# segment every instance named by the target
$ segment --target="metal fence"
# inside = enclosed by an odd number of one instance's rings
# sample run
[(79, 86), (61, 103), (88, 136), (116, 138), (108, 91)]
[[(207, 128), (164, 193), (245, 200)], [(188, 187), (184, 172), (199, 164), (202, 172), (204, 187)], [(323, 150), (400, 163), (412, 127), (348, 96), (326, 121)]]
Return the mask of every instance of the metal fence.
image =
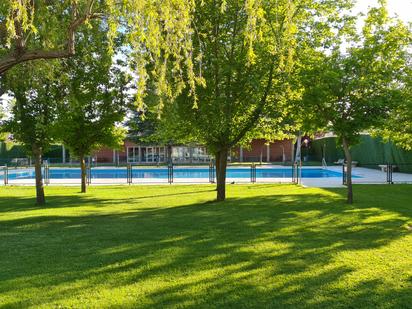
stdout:
[(210, 162), (209, 167), (209, 182), (211, 183), (215, 183), (215, 176), (216, 172), (215, 171), (215, 167), (213, 162)]
[[(383, 168), (387, 175), (386, 179), (388, 184), (400, 184), (404, 183), (407, 184), (411, 184), (412, 182), (412, 163), (401, 163), (395, 164), (391, 163), (387, 163), (387, 166)], [(379, 167), (382, 169), (382, 166)]]
[[(412, 184), (412, 163), (399, 163), (395, 164), (393, 163), (388, 162), (384, 163), (364, 163), (359, 165), (353, 166), (352, 171), (352, 182), (356, 184)], [(342, 184), (347, 184), (347, 166), (343, 164), (342, 169)]]
[[(216, 167), (212, 161), (209, 165), (201, 167), (197, 166), (187, 167), (183, 167), (170, 164), (166, 166), (138, 166), (129, 164), (124, 167), (117, 167), (105, 168), (95, 167), (90, 164), (86, 165), (86, 181), (87, 185), (136, 184), (143, 184), (154, 183), (159, 184), (188, 183), (210, 183), (212, 184), (216, 182)], [(267, 166), (253, 164), (235, 166), (235, 170), (242, 173), (242, 177), (236, 178), (229, 173), (227, 177), (227, 181), (233, 183), (292, 183), (297, 184), (301, 183), (301, 173), (302, 167), (299, 165), (283, 166), (279, 166), (283, 172), (291, 176), (285, 175), (279, 178), (268, 178), (263, 176), (268, 170)], [(69, 168), (55, 167), (45, 162), (42, 166), (42, 174), (44, 185), (60, 185), (80, 184), (81, 180), (81, 173), (80, 168)], [(11, 167), (6, 165), (2, 168), (3, 172), (0, 176), (3, 180), (4, 185), (10, 184), (15, 185), (35, 185), (34, 172), (34, 168), (29, 166)]]
[[(95, 167), (91, 164), (87, 164), (86, 181), (88, 185), (135, 184), (145, 184), (149, 183), (162, 184), (184, 183), (188, 184), (197, 183), (216, 183), (216, 167), (212, 161), (208, 165), (200, 166), (177, 166), (172, 164), (161, 166), (139, 166), (130, 164), (120, 167)], [(227, 181), (233, 183), (289, 183), (316, 186), (341, 185), (347, 183), (347, 165), (326, 166), (305, 166), (303, 162), (298, 164), (271, 166), (253, 164), (231, 165), (232, 171), (227, 173)], [(352, 183), (357, 184), (398, 184), (403, 183), (412, 184), (412, 169), (412, 163), (395, 164), (391, 163), (370, 163), (356, 166), (352, 168)], [(80, 184), (81, 178), (80, 169), (56, 167), (45, 162), (42, 167), (43, 180), (45, 185), (61, 185)], [(5, 165), (0, 168), (0, 181), (5, 185), (34, 185), (35, 181), (33, 167), (26, 166), (12, 167)], [(310, 176), (311, 170), (315, 170), (320, 176)], [(278, 167), (280, 176), (271, 176)], [(323, 170), (325, 175), (321, 175)]]

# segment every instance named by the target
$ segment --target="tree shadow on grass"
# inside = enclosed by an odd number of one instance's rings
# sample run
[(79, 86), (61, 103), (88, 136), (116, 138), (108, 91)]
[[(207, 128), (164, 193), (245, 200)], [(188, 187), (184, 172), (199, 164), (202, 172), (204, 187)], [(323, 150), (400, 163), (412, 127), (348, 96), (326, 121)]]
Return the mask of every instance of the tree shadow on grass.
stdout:
[[(363, 209), (378, 208), (387, 211), (391, 211), (402, 214), (406, 216), (412, 216), (412, 202), (411, 204), (412, 189), (412, 185), (365, 185), (357, 184), (353, 186), (354, 188), (354, 206), (358, 209)], [(339, 195), (343, 198), (345, 198), (346, 193), (345, 189), (332, 188), (324, 189), (324, 190)]]
[(69, 195), (68, 194), (62, 195), (46, 195), (46, 205), (35, 205), (35, 197), (20, 197), (16, 196), (8, 197), (0, 197), (0, 213), (17, 212), (62, 208), (68, 208), (90, 206), (100, 207), (116, 205), (116, 204), (133, 203), (139, 203), (143, 200), (148, 199), (166, 198), (175, 196), (194, 195), (202, 193), (214, 192), (214, 189), (198, 190), (193, 191), (152, 195), (154, 194), (140, 195), (137, 197), (127, 198), (129, 197), (117, 198), (98, 198), (85, 194), (74, 193)]
[[(85, 303), (75, 303), (82, 298), (92, 298), (103, 290), (117, 290), (122, 300), (122, 307), (232, 307), (236, 308), (245, 307), (407, 307), (411, 302), (411, 276), (402, 286), (390, 287), (383, 278), (364, 278), (348, 280), (357, 273), (356, 263), (338, 259), (343, 254), (380, 249), (408, 235), (398, 227), (405, 221), (406, 211), (389, 216), (383, 216), (395, 209), (373, 208), (365, 206), (346, 206), (343, 201), (343, 191), (333, 190), (336, 195), (316, 194), (279, 195), (229, 199), (224, 203), (203, 203), (166, 208), (162, 205), (152, 209), (136, 207), (135, 211), (102, 215), (92, 214), (81, 216), (46, 216), (3, 221), (0, 228), (1, 247), (0, 294), (20, 296), (8, 302), (8, 306), (21, 307), (41, 305), (55, 306), (69, 300), (79, 307)], [(24, 289), (38, 291), (36, 298), (14, 292)], [(367, 220), (381, 215), (383, 220)], [(66, 200), (66, 208), (72, 203)], [(108, 308), (110, 303), (100, 305)], [(108, 203), (117, 203), (111, 199)]]

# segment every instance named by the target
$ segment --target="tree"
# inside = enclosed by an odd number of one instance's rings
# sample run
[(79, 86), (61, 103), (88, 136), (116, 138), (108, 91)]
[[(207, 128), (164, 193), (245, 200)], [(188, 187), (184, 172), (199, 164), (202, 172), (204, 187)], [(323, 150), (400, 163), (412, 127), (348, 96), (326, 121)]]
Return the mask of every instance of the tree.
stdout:
[(90, 155), (96, 150), (105, 146), (118, 149), (123, 142), (125, 135), (125, 131), (123, 128), (116, 126), (116, 123), (122, 121), (124, 116), (124, 112), (118, 102), (97, 96), (92, 99), (88, 98), (86, 99), (79, 94), (74, 94), (68, 101), (59, 113), (58, 126), (58, 137), (70, 151), (71, 153), (79, 158), (81, 171), (81, 192), (86, 193), (86, 166), (85, 157)]
[(202, 67), (202, 77), (205, 81), (205, 85), (198, 85), (196, 89), (197, 101), (191, 98), (188, 90), (172, 102), (173, 107), (165, 108), (164, 117), (166, 121), (172, 114), (175, 129), (197, 138), (198, 142), (204, 143), (210, 152), (215, 155), (217, 174), (217, 201), (223, 201), (226, 196), (225, 190), (227, 159), (229, 150), (233, 147), (252, 136), (253, 131), (270, 123), (272, 132), (282, 133), (282, 124), (287, 119), (289, 100), (297, 94), (291, 82), (294, 65), (305, 49), (313, 49), (325, 43), (332, 28), (339, 23), (339, 9), (350, 7), (350, 1), (325, 2), (315, 1), (293, 1), (289, 0), (269, 1), (230, 0), (224, 1), (205, 1), (197, 7), (193, 20), (196, 32), (193, 36), (193, 51), (196, 66)]
[[(126, 113), (128, 101), (127, 88), (128, 81), (125, 74), (119, 66), (113, 65), (111, 55), (108, 51), (107, 46), (108, 42), (103, 31), (91, 28), (88, 32), (84, 31), (82, 39), (78, 41), (77, 54), (64, 63), (60, 83), (65, 95), (63, 99), (57, 102), (59, 106), (58, 119), (55, 128), (56, 135), (72, 153), (80, 159), (81, 175), (81, 192), (86, 193), (86, 170), (85, 157), (92, 154), (92, 152), (104, 146), (116, 148), (122, 144), (125, 136), (125, 130), (119, 126), (124, 119)], [(123, 64), (120, 60), (118, 64)]]
[(54, 98), (59, 97), (59, 91), (55, 92), (57, 74), (55, 70), (57, 64), (49, 63), (30, 63), (9, 71), (7, 75), (2, 80), (1, 87), (9, 91), (14, 99), (10, 118), (3, 123), (2, 130), (13, 134), (13, 138), (23, 144), (28, 152), (34, 157), (35, 169), (36, 193), (36, 204), (41, 205), (45, 204), (45, 200), (41, 168), (42, 164), (42, 155), (50, 145), (52, 138), (51, 129), (56, 119), (57, 109)]
[(152, 141), (157, 142), (155, 136), (156, 128), (159, 122), (157, 113), (149, 110), (143, 111), (132, 107), (129, 113), (128, 118), (125, 124), (128, 130), (128, 135), (135, 143), (139, 143), (152, 142)]
[(311, 59), (310, 69), (301, 73), (306, 89), (303, 98), (303, 113), (309, 116), (307, 120), (317, 126), (331, 130), (336, 134), (344, 149), (347, 167), (347, 185), (348, 189), (347, 202), (353, 204), (352, 179), (352, 158), (350, 150), (351, 146), (358, 143), (360, 133), (374, 127), (381, 127), (392, 109), (402, 102), (403, 83), (401, 78), (407, 67), (407, 56), (411, 37), (409, 29), (399, 21), (389, 18), (383, 0), (380, 7), (371, 9), (368, 14), (360, 37), (357, 41), (352, 37), (351, 45), (345, 54), (338, 48), (327, 54), (319, 52), (317, 56)]

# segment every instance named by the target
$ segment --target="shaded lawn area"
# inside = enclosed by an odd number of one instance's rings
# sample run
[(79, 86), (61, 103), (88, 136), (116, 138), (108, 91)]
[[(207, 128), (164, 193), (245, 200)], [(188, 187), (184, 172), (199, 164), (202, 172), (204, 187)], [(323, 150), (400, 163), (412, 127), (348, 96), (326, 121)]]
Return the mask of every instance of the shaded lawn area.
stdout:
[(344, 203), (345, 190), (312, 189), (289, 185), (228, 185), (228, 200), (224, 203), (209, 202), (216, 196), (212, 186), (193, 186), (173, 186), (91, 187), (86, 195), (77, 194), (79, 188), (47, 187), (48, 205), (42, 208), (34, 205), (34, 189), (27, 187), (4, 187), (0, 189), (0, 307), (57, 307), (94, 308), (114, 307), (163, 308), (167, 307), (264, 308), (288, 307), (293, 308), (377, 308), (412, 308), (412, 233), (408, 227), (412, 222), (412, 186), (355, 186), (356, 205), (349, 206)]

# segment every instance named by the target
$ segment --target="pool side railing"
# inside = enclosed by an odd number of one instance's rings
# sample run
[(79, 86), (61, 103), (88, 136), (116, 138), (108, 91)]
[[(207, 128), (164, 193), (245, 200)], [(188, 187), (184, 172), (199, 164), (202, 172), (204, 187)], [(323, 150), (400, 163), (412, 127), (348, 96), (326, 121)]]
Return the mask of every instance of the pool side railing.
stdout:
[[(130, 164), (125, 167), (114, 168), (120, 172), (114, 176), (109, 173), (113, 172), (109, 169), (107, 176), (104, 175), (104, 168), (95, 168), (89, 165), (87, 167), (87, 184), (105, 185), (120, 184), (163, 184), (184, 183), (188, 184), (195, 183), (215, 183), (216, 175), (215, 167), (212, 161), (207, 168), (202, 168), (201, 175), (192, 176), (190, 169), (181, 171), (182, 167), (175, 169), (174, 165), (163, 166), (161, 171), (154, 171), (154, 176), (146, 176), (145, 167), (141, 167), (143, 171), (139, 173), (140, 167)], [(265, 170), (271, 170), (267, 167), (252, 163), (253, 164), (239, 166), (232, 174), (228, 174), (228, 182), (235, 183), (285, 183), (302, 184), (302, 173), (305, 178), (303, 184), (307, 178), (317, 178), (323, 177), (323, 183), (329, 182), (346, 184), (347, 173), (344, 166), (329, 167), (325, 172), (338, 174), (335, 176), (331, 175), (325, 176), (312, 176), (307, 174), (314, 168), (304, 166), (298, 163), (292, 165), (290, 170), (282, 175), (266, 174)], [(412, 163), (396, 164), (389, 162), (383, 164), (375, 163), (363, 164), (353, 169), (353, 182), (357, 184), (385, 184), (412, 183)], [(81, 178), (77, 175), (78, 169), (66, 172), (64, 168), (55, 168), (46, 163), (42, 167), (44, 185), (76, 185)], [(34, 185), (33, 168), (16, 168), (5, 165), (0, 167), (0, 181), (5, 185)], [(242, 170), (242, 174), (237, 174), (238, 170)], [(183, 177), (181, 173), (188, 173)], [(67, 176), (63, 173), (73, 174)], [(58, 174), (61, 169), (63, 174)], [(150, 166), (156, 168), (160, 166)]]

